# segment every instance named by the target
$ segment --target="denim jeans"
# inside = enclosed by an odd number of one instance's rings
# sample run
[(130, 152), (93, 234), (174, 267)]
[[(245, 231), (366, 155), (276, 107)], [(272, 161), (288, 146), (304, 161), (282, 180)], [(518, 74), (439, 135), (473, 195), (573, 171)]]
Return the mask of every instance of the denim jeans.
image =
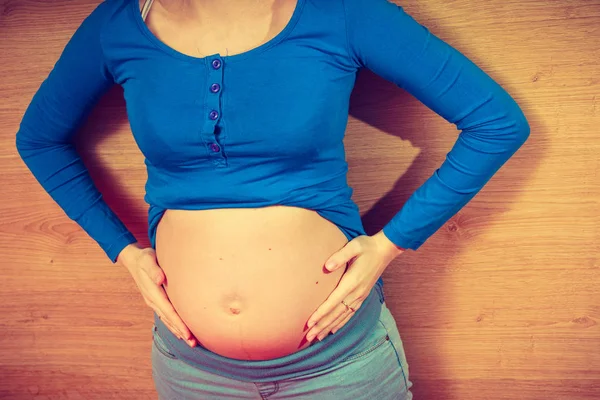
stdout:
[(319, 371), (293, 378), (270, 382), (246, 382), (233, 379), (196, 368), (178, 359), (168, 348), (154, 326), (152, 330), (153, 337), (152, 354), (152, 373), (159, 400), (234, 399), (260, 399), (277, 400), (282, 399), (351, 400), (409, 400), (413, 398), (409, 388), (413, 385), (409, 380), (407, 363), (400, 335), (394, 318), (384, 302), (382, 306), (378, 321), (368, 338), (357, 347), (350, 356)]

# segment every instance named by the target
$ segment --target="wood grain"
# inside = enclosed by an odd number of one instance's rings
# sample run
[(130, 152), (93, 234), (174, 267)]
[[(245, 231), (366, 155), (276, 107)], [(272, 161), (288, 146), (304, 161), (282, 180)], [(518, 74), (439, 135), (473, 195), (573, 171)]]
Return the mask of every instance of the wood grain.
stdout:
[[(416, 399), (600, 399), (600, 155), (600, 0), (530, 1), (405, 0), (401, 3), (411, 15), (473, 60), (512, 94), (528, 117), (532, 132), (529, 140), (470, 203), (415, 252), (410, 251), (397, 258), (384, 274), (386, 299), (395, 317), (405, 344)], [(127, 272), (111, 264), (98, 246), (73, 222), (68, 219), (32, 177), (16, 153), (13, 139), (28, 102), (51, 68), (71, 34), (98, 1), (70, 1), (0, 0), (0, 162), (2, 167), (0, 248), (2, 259), (0, 361), (0, 399), (155, 399), (149, 354), (152, 316)], [(405, 92), (367, 71), (359, 77), (353, 96), (346, 143), (350, 181), (368, 233), (375, 233), (398, 211), (410, 195), (439, 166), (456, 138), (456, 129)], [(97, 184), (111, 206), (140, 240), (146, 244), (146, 205), (143, 200), (146, 175), (142, 157), (129, 131), (121, 89), (116, 86), (103, 98), (79, 134), (77, 144)]]

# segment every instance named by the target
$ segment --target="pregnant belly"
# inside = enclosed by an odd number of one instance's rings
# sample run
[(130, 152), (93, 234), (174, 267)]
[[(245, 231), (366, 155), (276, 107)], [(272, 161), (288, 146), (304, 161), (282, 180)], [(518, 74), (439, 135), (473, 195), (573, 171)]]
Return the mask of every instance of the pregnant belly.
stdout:
[(305, 337), (308, 319), (333, 291), (344, 273), (345, 267), (331, 273), (324, 268), (325, 261), (335, 252), (345, 245), (347, 238), (338, 227), (312, 210), (285, 206), (273, 207), (200, 210), (166, 210), (156, 230), (156, 253), (158, 262), (166, 276), (165, 289), (174, 308), (196, 338), (200, 346), (225, 357), (244, 360), (266, 360), (285, 356), (310, 346)]

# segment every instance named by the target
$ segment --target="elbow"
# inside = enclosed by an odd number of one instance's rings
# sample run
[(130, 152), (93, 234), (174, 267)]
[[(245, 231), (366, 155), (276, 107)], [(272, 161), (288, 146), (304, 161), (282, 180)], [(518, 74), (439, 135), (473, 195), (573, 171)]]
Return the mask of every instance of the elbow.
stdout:
[(518, 106), (513, 119), (515, 128), (514, 133), (514, 151), (518, 150), (522, 145), (526, 142), (530, 135), (530, 126), (528, 120), (521, 109)]
[(530, 127), (529, 122), (523, 111), (516, 102), (513, 101), (509, 107), (505, 109), (504, 118), (504, 122), (501, 129), (505, 142), (508, 147), (505, 149), (515, 153), (527, 140), (530, 134)]
[(30, 154), (33, 149), (33, 142), (27, 137), (22, 128), (15, 134), (15, 145), (17, 152), (22, 159), (26, 160), (28, 155)]
[(26, 162), (28, 157), (34, 156), (42, 151), (58, 147), (68, 143), (62, 143), (59, 141), (50, 139), (54, 131), (50, 131), (47, 125), (45, 125), (42, 121), (32, 124), (28, 121), (24, 119), (21, 123), (15, 137), (15, 146), (20, 157)]
[(15, 136), (15, 145), (17, 152), (21, 158), (24, 158), (24, 153), (27, 146), (26, 142), (23, 137), (22, 131), (20, 129)]
[(15, 145), (17, 152), (23, 161), (27, 163), (28, 159), (36, 154), (45, 147), (48, 147), (48, 143), (45, 143), (41, 140), (36, 137), (32, 132), (25, 127), (21, 126), (19, 130), (15, 136)]
[(530, 134), (530, 127), (529, 122), (521, 109), (519, 108), (517, 115), (515, 119), (517, 130), (516, 138), (517, 136), (517, 141), (521, 146), (529, 138)]

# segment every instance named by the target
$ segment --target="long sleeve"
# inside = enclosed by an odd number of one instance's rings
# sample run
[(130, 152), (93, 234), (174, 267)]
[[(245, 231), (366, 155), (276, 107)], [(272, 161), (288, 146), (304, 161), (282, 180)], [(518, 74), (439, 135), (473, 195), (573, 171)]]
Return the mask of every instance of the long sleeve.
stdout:
[(121, 249), (137, 240), (104, 201), (102, 195), (93, 182), (80, 156), (76, 151), (72, 139), (74, 134), (102, 95), (115, 83), (105, 64), (101, 43), (101, 29), (110, 12), (110, 1), (105, 1), (98, 6), (82, 23), (71, 38), (51, 71), (34, 95), (24, 115), (16, 136), (16, 147), (21, 157), (36, 179), (68, 216), (82, 227), (100, 246), (114, 263)]
[(357, 68), (367, 68), (378, 75), (404, 89), (428, 107), (460, 130), (457, 140), (441, 165), (410, 197), (399, 212), (384, 226), (383, 232), (396, 246), (416, 250), (435, 232), (474, 197), (506, 161), (516, 152), (529, 136), (529, 125), (522, 111), (511, 96), (489, 76), (461, 53), (433, 34), (397, 5), (387, 0), (344, 0), (348, 46), (351, 60)]

